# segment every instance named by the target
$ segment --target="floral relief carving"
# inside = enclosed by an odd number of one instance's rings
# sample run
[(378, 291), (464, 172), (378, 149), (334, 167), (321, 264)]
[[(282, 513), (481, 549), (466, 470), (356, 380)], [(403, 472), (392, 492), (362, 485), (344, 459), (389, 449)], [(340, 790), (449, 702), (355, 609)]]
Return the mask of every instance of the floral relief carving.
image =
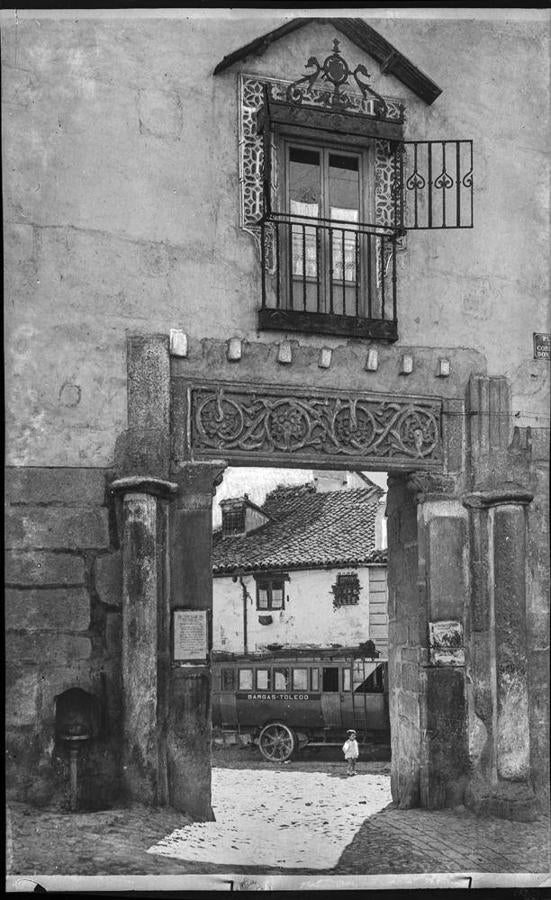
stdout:
[(438, 401), (393, 398), (337, 396), (282, 396), (278, 390), (248, 391), (238, 388), (193, 387), (191, 391), (190, 428), (192, 451), (249, 455), (254, 454), (297, 456), (317, 454), (345, 458), (364, 457), (393, 460), (438, 462), (441, 458), (440, 424), (441, 407)]

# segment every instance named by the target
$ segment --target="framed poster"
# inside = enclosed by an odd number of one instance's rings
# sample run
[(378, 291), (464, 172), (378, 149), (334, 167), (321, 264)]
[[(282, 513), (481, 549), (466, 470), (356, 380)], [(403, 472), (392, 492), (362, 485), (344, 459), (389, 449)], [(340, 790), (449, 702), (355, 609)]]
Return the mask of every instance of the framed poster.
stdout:
[(207, 662), (208, 648), (208, 629), (207, 610), (173, 609), (172, 631), (173, 635), (173, 662), (192, 662), (204, 664)]

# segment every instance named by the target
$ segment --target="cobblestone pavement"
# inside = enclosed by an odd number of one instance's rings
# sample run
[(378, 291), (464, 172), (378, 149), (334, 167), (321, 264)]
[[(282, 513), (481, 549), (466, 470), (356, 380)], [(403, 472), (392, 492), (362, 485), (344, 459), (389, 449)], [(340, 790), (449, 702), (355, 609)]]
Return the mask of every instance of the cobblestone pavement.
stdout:
[[(73, 814), (52, 809), (35, 809), (21, 803), (11, 803), (8, 812), (7, 872), (12, 875), (200, 875), (228, 873), (253, 876), (302, 875), (355, 876), (381, 874), (476, 872), (495, 873), (549, 873), (549, 820), (544, 818), (532, 823), (515, 823), (493, 818), (481, 819), (462, 809), (451, 811), (401, 810), (391, 806), (374, 813), (350, 833), (350, 840), (334, 866), (323, 870), (304, 867), (294, 869), (287, 866), (219, 865), (215, 860), (190, 862), (147, 852), (175, 830), (187, 824), (186, 817), (174, 810), (161, 809), (153, 810), (139, 806), (100, 812)], [(296, 788), (302, 772), (340, 774), (343, 763), (309, 762), (292, 763), (285, 771), (285, 785)], [(388, 764), (360, 762), (358, 772), (388, 779)], [(258, 770), (263, 764), (250, 761), (231, 768)], [(297, 778), (286, 778), (293, 770)], [(349, 784), (361, 779), (350, 779)]]

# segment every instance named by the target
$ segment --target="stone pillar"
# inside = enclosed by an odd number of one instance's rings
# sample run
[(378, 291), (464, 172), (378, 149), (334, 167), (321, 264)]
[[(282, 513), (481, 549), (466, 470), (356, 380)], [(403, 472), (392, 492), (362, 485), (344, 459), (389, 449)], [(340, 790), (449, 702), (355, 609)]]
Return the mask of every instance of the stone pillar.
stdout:
[[(389, 480), (389, 621), (390, 707), (392, 746), (392, 798), (401, 807), (415, 806), (438, 808), (461, 805), (467, 780), (467, 723), (464, 684), (464, 619), (468, 590), (468, 571), (466, 551), (466, 513), (455, 494), (455, 479), (423, 473), (410, 476), (393, 476)], [(451, 634), (458, 645), (450, 654), (430, 645), (430, 635)]]
[(387, 505), (389, 558), (388, 565), (389, 667), (389, 710), (391, 733), (391, 788), (394, 802), (402, 808), (419, 806), (419, 794), (421, 755), (421, 707), (424, 690), (424, 671), (420, 665), (425, 641), (426, 619), (424, 606), (419, 603), (418, 576), (417, 511), (412, 494), (407, 487), (407, 476), (389, 476)]
[(177, 485), (154, 477), (133, 476), (119, 479), (111, 484), (111, 492), (122, 499), (121, 521), (123, 572), (122, 607), (123, 773), (124, 791), (130, 799), (149, 804), (165, 804), (167, 800), (164, 723), (166, 702), (166, 652), (168, 648), (167, 571), (167, 498), (177, 490)]
[(207, 611), (208, 639), (207, 656), (204, 663), (179, 663), (172, 658), (168, 707), (167, 736), (168, 791), (169, 803), (203, 821), (214, 820), (211, 803), (211, 691), (210, 652), (212, 644), (212, 499), (216, 485), (220, 482), (226, 463), (222, 461), (180, 463), (177, 474), (173, 476), (179, 487), (177, 499), (172, 509), (171, 526), (171, 582), (170, 601), (171, 615), (177, 609)]
[(462, 498), (470, 513), (471, 573), (472, 586), (472, 647), (470, 663), (470, 753), (473, 772), (469, 792), (469, 804), (478, 811), (524, 820), (533, 818), (536, 800), (530, 782), (530, 742), (526, 637), (526, 509), (533, 495), (519, 485), (506, 483), (499, 487), (474, 491)]
[(466, 517), (465, 511), (455, 494), (455, 481), (451, 478), (418, 473), (407, 481), (417, 504), (419, 575), (419, 605), (425, 612), (425, 629), (422, 652), (418, 658), (423, 670), (424, 697), (421, 706), (421, 744), (420, 805), (426, 808), (454, 807), (463, 803), (468, 774), (467, 731), (464, 654), (465, 614), (468, 604), (468, 567)]

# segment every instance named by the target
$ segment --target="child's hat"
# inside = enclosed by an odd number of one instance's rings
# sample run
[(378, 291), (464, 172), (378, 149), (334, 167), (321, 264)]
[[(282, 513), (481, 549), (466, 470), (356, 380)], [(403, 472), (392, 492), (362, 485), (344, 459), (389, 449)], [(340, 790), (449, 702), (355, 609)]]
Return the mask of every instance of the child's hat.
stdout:
[(347, 734), (356, 734), (356, 731), (353, 729), (349, 729), (348, 731), (347, 729)]

